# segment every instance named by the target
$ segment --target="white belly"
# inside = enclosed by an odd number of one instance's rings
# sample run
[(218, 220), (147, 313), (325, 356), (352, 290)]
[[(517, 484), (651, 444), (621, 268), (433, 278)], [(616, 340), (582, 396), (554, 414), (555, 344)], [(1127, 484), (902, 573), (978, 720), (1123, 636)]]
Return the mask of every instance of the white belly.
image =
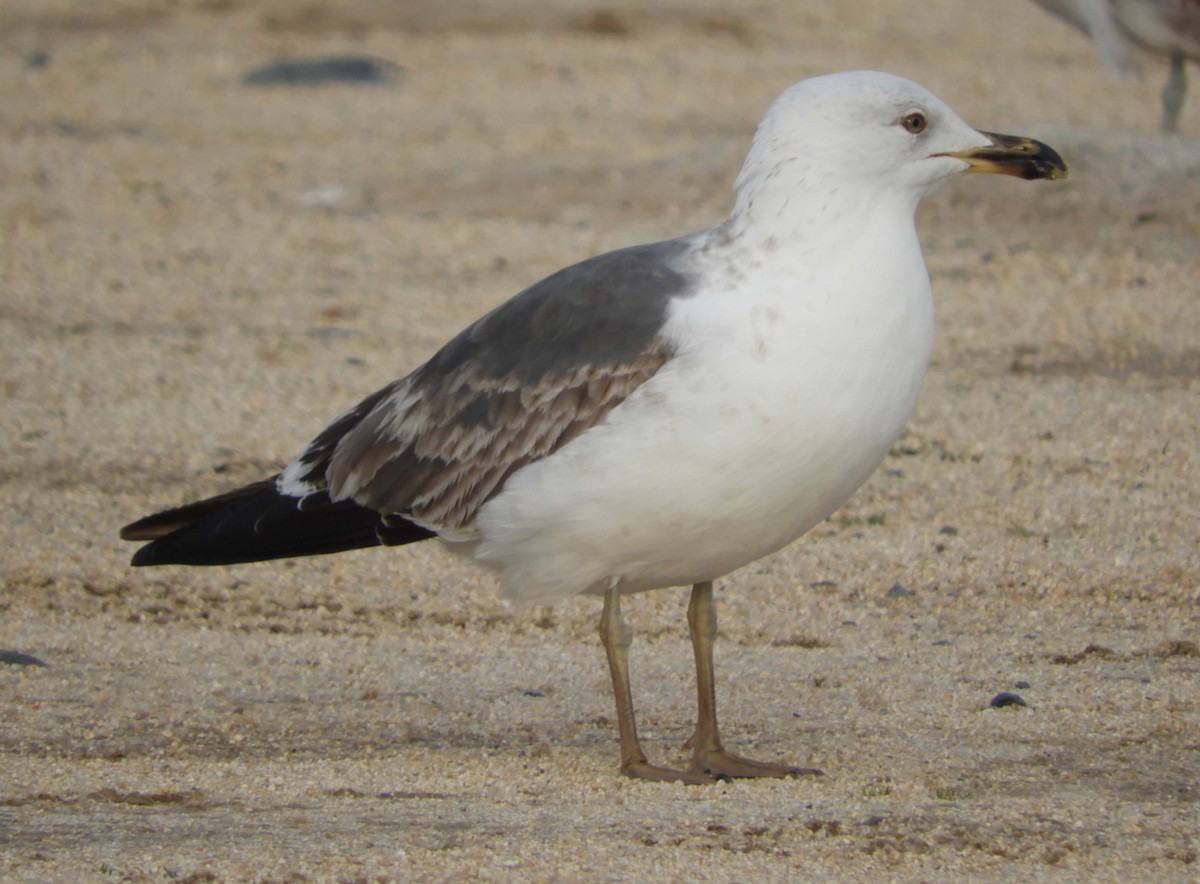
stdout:
[(681, 343), (681, 353), (598, 425), (545, 460), (521, 469), (479, 514), (480, 543), (471, 545), (474, 559), (499, 571), (504, 595), (521, 603), (546, 602), (582, 591), (604, 591), (615, 581), (627, 592), (712, 580), (786, 545), (832, 513), (868, 478), (887, 452), (911, 411), (927, 362), (932, 336), (932, 311), (923, 264), (916, 277), (901, 277), (903, 297), (865, 304), (796, 303), (794, 299), (767, 299), (752, 306), (734, 299), (701, 314), (685, 301), (668, 327)]

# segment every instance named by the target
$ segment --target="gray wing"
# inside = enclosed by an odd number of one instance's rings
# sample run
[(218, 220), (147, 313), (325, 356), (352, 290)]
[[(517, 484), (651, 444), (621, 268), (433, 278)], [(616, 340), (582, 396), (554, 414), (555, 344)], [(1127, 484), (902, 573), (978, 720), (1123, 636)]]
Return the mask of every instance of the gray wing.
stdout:
[(1183, 41), (1189, 44), (1188, 53), (1193, 60), (1200, 60), (1200, 0), (1177, 0), (1172, 3), (1163, 3), (1162, 16), (1168, 27), (1181, 37)]
[(620, 249), (568, 267), (532, 286), (464, 330), (411, 375), (380, 390), (332, 423), (284, 472), (279, 486), (293, 494), (327, 491), (334, 501), (349, 498), (386, 516), (393, 515), (439, 531), (469, 530), (479, 508), (502, 488), (506, 479), (522, 466), (545, 457), (596, 424), (666, 363), (673, 352), (661, 335), (670, 299), (689, 295), (690, 281), (676, 266), (685, 248), (680, 241)]
[(1098, 49), (1105, 67), (1112, 74), (1128, 73), (1137, 68), (1131, 56), (1127, 38), (1121, 32), (1111, 3), (1106, 0), (1034, 0), (1043, 8), (1072, 25), (1091, 39)]

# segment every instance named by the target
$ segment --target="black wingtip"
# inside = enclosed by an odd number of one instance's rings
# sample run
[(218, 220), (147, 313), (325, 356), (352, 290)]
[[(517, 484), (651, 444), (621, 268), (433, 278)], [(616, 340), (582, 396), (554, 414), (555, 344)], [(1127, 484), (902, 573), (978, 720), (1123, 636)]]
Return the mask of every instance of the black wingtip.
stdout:
[(276, 488), (277, 476), (239, 487), (216, 496), (154, 513), (123, 526), (118, 534), (122, 540), (137, 542), (157, 540), (231, 510), (236, 507), (243, 506), (247, 500), (259, 497), (267, 492), (265, 499), (276, 499), (281, 496)]
[[(156, 544), (151, 542), (139, 549), (130, 560), (130, 567), (147, 567), (151, 565), (168, 565), (167, 561), (162, 561), (158, 560), (158, 555), (161, 551), (161, 547), (157, 547)], [(129, 537), (121, 537), (126, 541)]]
[(383, 523), (379, 513), (348, 500), (334, 502), (323, 492), (300, 498), (281, 493), (271, 479), (215, 497), (149, 516), (125, 526), (119, 533), (124, 540), (149, 541), (132, 556), (131, 566), (187, 565), (196, 566), (227, 565), (341, 552), (381, 545), (398, 545), (426, 539), (434, 533), (399, 518)]

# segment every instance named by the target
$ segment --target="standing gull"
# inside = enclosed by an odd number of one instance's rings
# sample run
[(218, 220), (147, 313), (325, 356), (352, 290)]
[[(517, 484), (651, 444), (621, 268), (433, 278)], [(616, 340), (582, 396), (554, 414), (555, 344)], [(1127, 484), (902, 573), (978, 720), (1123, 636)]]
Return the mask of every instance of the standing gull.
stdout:
[[(424, 364), (338, 417), (276, 476), (213, 498), (149, 516), (122, 529), (123, 539), (150, 542), (135, 553), (133, 565), (227, 564), (414, 542), (432, 537), (498, 573), (503, 595), (519, 603), (550, 602), (584, 592), (603, 596), (600, 631), (614, 686), (623, 773), (634, 778), (701, 783), (732, 777), (785, 776), (802, 772), (790, 765), (749, 760), (725, 751), (717, 730), (712, 652), (716, 630), (711, 581), (789, 544), (838, 508), (873, 472), (906, 422), (926, 368), (934, 329), (930, 285), (914, 227), (915, 206), (928, 191), (962, 171), (993, 172), (1030, 179), (1064, 177), (1067, 167), (1052, 149), (1033, 140), (978, 132), (916, 83), (881, 73), (850, 72), (805, 80), (782, 93), (763, 118), (735, 187), (734, 212), (720, 225), (669, 241), (620, 249), (566, 268), (531, 286), (461, 332)], [(650, 765), (638, 742), (628, 674), (630, 635), (619, 610), (625, 593), (692, 584), (688, 618), (697, 671), (698, 712), (688, 769)]]
[(1168, 57), (1170, 65), (1168, 79), (1161, 93), (1163, 132), (1175, 132), (1186, 91), (1186, 61), (1200, 62), (1200, 0), (1034, 0), (1043, 8), (1078, 28), (1096, 44), (1106, 68), (1113, 73), (1124, 74), (1136, 69), (1135, 52), (1141, 50)]

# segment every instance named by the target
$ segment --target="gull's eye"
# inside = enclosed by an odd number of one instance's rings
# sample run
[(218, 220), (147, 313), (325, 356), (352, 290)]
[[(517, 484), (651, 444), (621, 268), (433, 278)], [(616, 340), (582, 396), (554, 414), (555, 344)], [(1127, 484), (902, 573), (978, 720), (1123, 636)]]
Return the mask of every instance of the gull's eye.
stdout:
[(901, 125), (911, 134), (920, 134), (927, 128), (928, 122), (927, 117), (921, 112), (915, 111), (907, 114), (901, 119)]

